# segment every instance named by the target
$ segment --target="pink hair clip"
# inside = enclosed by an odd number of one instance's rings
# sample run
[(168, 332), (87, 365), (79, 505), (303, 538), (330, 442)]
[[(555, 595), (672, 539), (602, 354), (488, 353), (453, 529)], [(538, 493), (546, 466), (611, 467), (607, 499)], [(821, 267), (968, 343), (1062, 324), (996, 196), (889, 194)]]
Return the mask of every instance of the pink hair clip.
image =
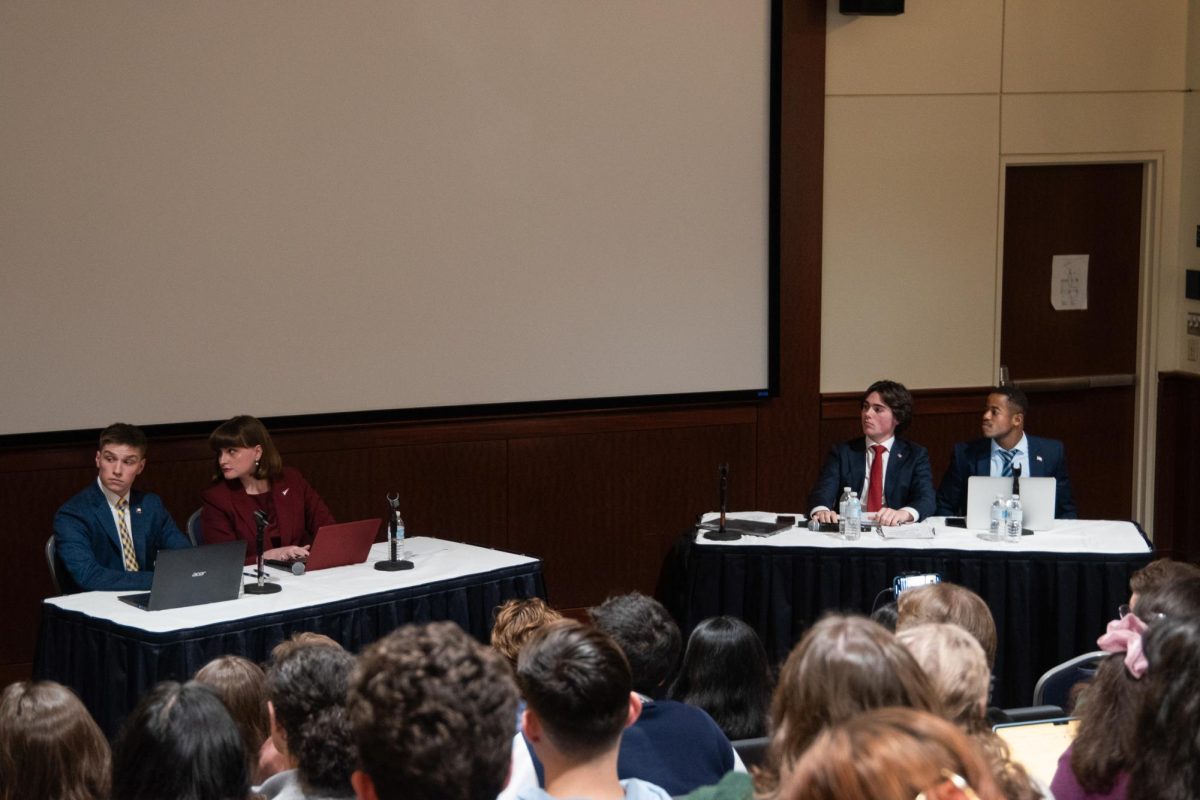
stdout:
[(1097, 643), (1101, 650), (1111, 653), (1125, 652), (1124, 664), (1129, 673), (1136, 679), (1140, 679), (1147, 669), (1148, 664), (1142, 649), (1142, 635), (1148, 627), (1136, 614), (1130, 613), (1118, 620), (1114, 620), (1108, 623), (1106, 633), (1097, 639)]

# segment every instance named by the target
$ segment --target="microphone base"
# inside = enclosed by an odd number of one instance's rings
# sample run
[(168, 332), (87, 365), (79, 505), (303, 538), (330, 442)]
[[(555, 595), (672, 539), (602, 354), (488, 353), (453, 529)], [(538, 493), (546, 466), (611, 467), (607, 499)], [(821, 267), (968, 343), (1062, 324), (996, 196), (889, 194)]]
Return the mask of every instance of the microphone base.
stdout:
[(277, 593), (282, 590), (282, 586), (274, 583), (265, 583), (260, 585), (256, 582), (252, 583), (248, 583), (244, 585), (244, 592), (247, 594), (268, 594)]
[(374, 563), (374, 569), (382, 571), (396, 571), (409, 570), (414, 568), (414, 563), (407, 560), (387, 560)]
[(708, 531), (702, 535), (704, 538), (712, 541), (733, 541), (741, 538), (741, 533), (732, 530), (718, 531)]

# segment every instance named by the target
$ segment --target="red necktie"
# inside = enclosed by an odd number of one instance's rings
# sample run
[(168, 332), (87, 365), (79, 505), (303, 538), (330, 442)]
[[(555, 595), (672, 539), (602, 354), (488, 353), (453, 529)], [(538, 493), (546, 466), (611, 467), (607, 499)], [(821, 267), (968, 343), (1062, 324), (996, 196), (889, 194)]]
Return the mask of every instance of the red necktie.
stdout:
[(869, 481), (866, 511), (871, 512), (877, 512), (883, 507), (883, 455), (886, 451), (885, 446), (877, 444), (871, 447), (874, 453)]

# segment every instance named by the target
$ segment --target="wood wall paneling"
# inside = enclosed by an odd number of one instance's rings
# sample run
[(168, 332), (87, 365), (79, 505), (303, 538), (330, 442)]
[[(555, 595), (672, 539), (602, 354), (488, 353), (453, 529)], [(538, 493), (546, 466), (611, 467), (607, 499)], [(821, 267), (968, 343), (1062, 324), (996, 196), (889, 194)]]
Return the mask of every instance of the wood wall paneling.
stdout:
[(1159, 375), (1155, 493), (1155, 546), (1172, 556), (1194, 562), (1200, 561), (1200, 457), (1200, 412), (1200, 377), (1184, 373), (1167, 373)]

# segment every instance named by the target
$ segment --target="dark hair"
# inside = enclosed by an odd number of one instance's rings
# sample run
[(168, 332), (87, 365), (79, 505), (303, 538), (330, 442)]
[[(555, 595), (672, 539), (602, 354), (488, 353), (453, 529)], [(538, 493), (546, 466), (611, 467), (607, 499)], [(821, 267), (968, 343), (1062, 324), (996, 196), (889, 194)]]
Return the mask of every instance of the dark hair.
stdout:
[(628, 659), (632, 671), (634, 690), (644, 695), (656, 698), (663, 696), (676, 668), (682, 647), (682, 635), (677, 624), (659, 601), (637, 592), (608, 598), (600, 605), (589, 610), (593, 623), (617, 642)]
[(896, 601), (891, 601), (878, 607), (871, 613), (870, 618), (871, 619), (893, 633), (896, 632), (898, 620), (898, 609)]
[(1156, 590), (1166, 584), (1176, 580), (1200, 576), (1200, 567), (1187, 562), (1179, 561), (1168, 558), (1161, 558), (1150, 563), (1133, 574), (1129, 581), (1130, 591), (1140, 597), (1150, 591)]
[(953, 583), (942, 582), (906, 590), (897, 599), (898, 616), (897, 631), (916, 625), (933, 622), (941, 622), (955, 624), (971, 633), (984, 649), (989, 669), (994, 668), (997, 646), (997, 634), (994, 619), (986, 603), (979, 595), (967, 588)]
[(266, 676), (261, 667), (245, 658), (228, 654), (212, 660), (196, 673), (194, 680), (211, 688), (225, 705), (238, 727), (246, 752), (248, 766), (251, 774), (257, 769), (260, 750), (264, 742), (270, 735), (270, 722), (267, 704)]
[(262, 480), (277, 480), (282, 476), (283, 468), (282, 459), (263, 423), (252, 416), (241, 415), (234, 417), (218, 426), (209, 437), (208, 444), (217, 456), (213, 481), (220, 482), (223, 478), (219, 463), (220, 451), (229, 448), (251, 448), (257, 446), (262, 446), (262, 454), (253, 473), (254, 478)]
[(495, 609), (493, 626), (490, 639), (492, 647), (503, 655), (515, 670), (519, 652), (538, 630), (552, 622), (563, 619), (562, 615), (548, 605), (539, 597), (524, 599), (510, 599)]
[(820, 732), (865, 710), (889, 706), (909, 707), (941, 714), (941, 706), (929, 679), (906, 648), (899, 644), (891, 633), (867, 618), (832, 614), (815, 624), (790, 654), (783, 667), (771, 707), (772, 735), (762, 767), (754, 779), (759, 794), (770, 795), (778, 789), (781, 777), (791, 769)]
[(249, 794), (249, 775), (240, 732), (225, 706), (210, 688), (194, 681), (182, 685), (175, 682), (162, 682), (145, 694), (125, 723), (113, 749), (113, 800), (125, 800), (241, 800)]
[(823, 732), (798, 762), (778, 795), (781, 800), (841, 800), (845, 798), (871, 798), (875, 800), (910, 800), (919, 793), (931, 797), (943, 796), (931, 791), (956, 776), (966, 781), (980, 800), (1004, 800), (1005, 796), (995, 783), (986, 764), (964, 733), (948, 722), (931, 714), (904, 708), (885, 708), (862, 713)]
[(1146, 632), (1143, 641), (1148, 667), (1143, 679), (1145, 683), (1145, 700), (1138, 715), (1135, 738), (1139, 754), (1133, 764), (1127, 795), (1134, 800), (1186, 800), (1200, 796), (1200, 693), (1196, 690), (1200, 677), (1200, 622), (1192, 617), (1176, 619), (1166, 618)]
[(871, 384), (863, 394), (861, 399), (865, 403), (869, 395), (874, 392), (878, 392), (885, 405), (890, 408), (896, 423), (896, 431), (901, 432), (907, 428), (911, 422), (913, 410), (913, 402), (911, 394), (903, 384), (889, 380), (880, 380)]
[(759, 737), (766, 734), (769, 708), (774, 680), (765, 649), (756, 631), (741, 620), (731, 616), (719, 616), (702, 621), (693, 631), (689, 638), (678, 675), (670, 691), (670, 698), (702, 708), (712, 717), (731, 740)]
[(509, 771), (518, 693), (509, 668), (499, 654), (474, 640), (451, 621), (401, 627), (363, 651), (351, 679), (348, 708), (362, 766), (382, 800), (469, 800), (495, 797), (504, 786)]
[(286, 735), (287, 750), (296, 761), (302, 786), (311, 794), (353, 796), (350, 778), (357, 760), (346, 710), (346, 701), (349, 677), (354, 664), (354, 658), (342, 648), (310, 645), (296, 648), (272, 665), (266, 678), (276, 723)]
[(1030, 403), (1025, 392), (1016, 386), (1011, 384), (1006, 384), (1008, 385), (992, 387), (987, 394), (998, 394), (1006, 397), (1008, 403), (1015, 408), (1015, 413), (1019, 413), (1023, 414), (1027, 413), (1030, 407)]
[(142, 430), (130, 424), (117, 422), (110, 425), (101, 431), (98, 441), (98, 449), (103, 450), (106, 445), (125, 445), (139, 450), (144, 458), (148, 449), (148, 439)]
[[(1124, 653), (1113, 653), (1099, 663), (1095, 675), (1080, 691), (1074, 713), (1082, 719), (1073, 743), (1070, 765), (1075, 778), (1084, 789), (1095, 794), (1108, 793), (1120, 773), (1131, 769), (1145, 753), (1136, 736), (1137, 719), (1146, 701), (1146, 681), (1135, 679), (1124, 666)], [(1200, 617), (1200, 576), (1160, 585), (1139, 598), (1137, 615), (1152, 629), (1160, 623), (1162, 618), (1179, 619)]]
[(106, 739), (79, 699), (66, 687), (50, 681), (22, 681), (8, 685), (0, 696), (0, 800), (26, 800), (30, 798), (54, 798), (58, 800), (105, 800), (110, 794), (110, 749)]
[(538, 630), (518, 656), (517, 682), (529, 706), (544, 725), (546, 735), (557, 750), (574, 762), (585, 761), (616, 747), (628, 718), (632, 680), (629, 664), (617, 644), (605, 633), (572, 620), (560, 620)]

